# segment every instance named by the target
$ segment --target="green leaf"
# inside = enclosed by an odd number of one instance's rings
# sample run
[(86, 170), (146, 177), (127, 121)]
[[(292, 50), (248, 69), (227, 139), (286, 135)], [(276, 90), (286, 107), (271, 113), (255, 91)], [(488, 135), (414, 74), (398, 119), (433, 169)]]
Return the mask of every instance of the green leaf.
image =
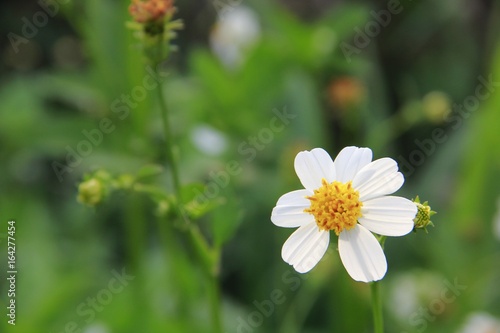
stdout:
[(154, 164), (149, 164), (151, 165), (146, 165), (144, 166), (138, 171), (136, 176), (136, 180), (141, 180), (145, 178), (148, 178), (156, 176), (164, 172), (164, 168), (160, 165)]
[(194, 219), (198, 219), (202, 217), (222, 204), (225, 201), (219, 197), (211, 198), (205, 194), (205, 185), (198, 183), (194, 183), (185, 185), (181, 189), (181, 201), (189, 215)]
[(222, 199), (225, 201), (215, 209), (213, 211), (211, 215), (211, 224), (214, 240), (215, 247), (220, 247), (230, 239), (234, 234), (241, 223), (243, 216), (243, 212), (235, 196), (233, 195), (228, 195)]

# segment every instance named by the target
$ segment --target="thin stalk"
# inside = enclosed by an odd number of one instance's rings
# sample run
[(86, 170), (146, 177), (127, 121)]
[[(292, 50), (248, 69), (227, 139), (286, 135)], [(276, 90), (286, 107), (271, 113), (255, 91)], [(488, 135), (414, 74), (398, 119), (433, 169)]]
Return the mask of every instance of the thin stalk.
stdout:
[(380, 283), (378, 282), (374, 282), (371, 284), (372, 302), (372, 310), (374, 321), (374, 333), (382, 333), (384, 332), (383, 323), (382, 304), (380, 294)]
[[(163, 80), (159, 80), (158, 89), (157, 87), (159, 101), (161, 118), (164, 131), (165, 147), (167, 158), (167, 162), (170, 167), (175, 196), (177, 200), (176, 209), (179, 215), (187, 225), (191, 225), (189, 219), (183, 208), (181, 200), (181, 190), (179, 173), (176, 161), (174, 156), (173, 143), (173, 138), (171, 130), (170, 115), (168, 107), (165, 99), (163, 85)], [(163, 60), (164, 44), (163, 35), (160, 34), (157, 49), (157, 64), (156, 68), (158, 68), (162, 58)]]
[(383, 249), (384, 249), (385, 243), (387, 236), (382, 235), (378, 237), (378, 240), (382, 248)]
[(222, 325), (222, 321), (220, 308), (221, 308), (220, 292), (220, 288), (218, 278), (218, 274), (212, 273), (210, 276), (210, 284), (209, 288), (210, 298), (210, 304), (212, 321), (212, 325), (213, 333), (223, 333)]
[(223, 331), (221, 309), (221, 293), (218, 279), (219, 277), (219, 271), (220, 249), (216, 248), (210, 248), (205, 239), (196, 225), (191, 224), (189, 230), (191, 241), (193, 246), (197, 251), (201, 261), (208, 275), (209, 284), (208, 288), (210, 307), (212, 322), (212, 333), (222, 333)]
[[(162, 122), (164, 130), (165, 145), (167, 160), (171, 169), (172, 180), (175, 194), (177, 199), (176, 208), (180, 216), (184, 221), (188, 228), (188, 233), (206, 269), (209, 276), (209, 289), (210, 305), (212, 317), (213, 333), (222, 333), (221, 307), (220, 302), (220, 290), (218, 280), (218, 261), (220, 257), (220, 250), (214, 253), (197, 227), (190, 222), (189, 218), (185, 212), (181, 200), (181, 191), (179, 174), (173, 151), (173, 141), (169, 117), (169, 112), (163, 91), (163, 81), (159, 80), (158, 93)], [(163, 57), (163, 36), (159, 36), (157, 61), (160, 62)]]
[[(164, 132), (165, 144), (165, 148), (169, 165), (171, 169), (172, 180), (174, 188), (175, 193), (178, 199), (180, 199), (180, 183), (179, 174), (175, 160), (173, 150), (173, 140), (170, 123), (169, 116), (169, 109), (168, 109), (164, 94), (163, 83), (164, 80), (159, 80), (159, 84), (157, 89), (160, 107), (160, 110)], [(159, 37), (160, 40), (158, 44), (158, 63), (160, 62), (163, 56), (163, 45), (164, 43), (162, 34)]]

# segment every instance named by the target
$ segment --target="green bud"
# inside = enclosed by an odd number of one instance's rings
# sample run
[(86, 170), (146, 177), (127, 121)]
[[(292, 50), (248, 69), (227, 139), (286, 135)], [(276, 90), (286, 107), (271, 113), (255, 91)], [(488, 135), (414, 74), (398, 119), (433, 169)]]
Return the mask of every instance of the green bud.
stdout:
[(101, 202), (105, 195), (105, 188), (100, 180), (95, 178), (91, 178), (79, 184), (78, 188), (79, 192), (77, 199), (79, 202), (88, 206), (95, 206)]
[(434, 226), (431, 220), (431, 216), (437, 213), (431, 210), (431, 208), (428, 203), (428, 201), (421, 203), (418, 195), (413, 201), (416, 205), (418, 210), (416, 216), (413, 221), (414, 221), (414, 232), (418, 229), (423, 229), (428, 234), (427, 226)]
[(78, 194), (77, 201), (85, 205), (93, 207), (99, 204), (108, 196), (110, 189), (110, 185), (112, 181), (112, 176), (105, 170), (100, 169), (96, 171), (91, 174), (84, 175), (84, 180), (79, 184), (78, 189)]

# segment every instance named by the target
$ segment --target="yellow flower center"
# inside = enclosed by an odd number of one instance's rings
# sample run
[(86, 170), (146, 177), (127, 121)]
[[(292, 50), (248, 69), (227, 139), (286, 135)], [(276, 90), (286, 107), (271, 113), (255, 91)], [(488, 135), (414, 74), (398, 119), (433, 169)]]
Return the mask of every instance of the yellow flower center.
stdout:
[(311, 203), (310, 207), (304, 210), (304, 212), (314, 215), (318, 227), (322, 230), (332, 230), (338, 235), (345, 229), (350, 230), (356, 225), (358, 218), (362, 216), (361, 210), (362, 204), (359, 199), (359, 192), (352, 188), (352, 182), (343, 183), (335, 181), (329, 184), (325, 179), (322, 179), (322, 186), (314, 191), (314, 195), (306, 197)]

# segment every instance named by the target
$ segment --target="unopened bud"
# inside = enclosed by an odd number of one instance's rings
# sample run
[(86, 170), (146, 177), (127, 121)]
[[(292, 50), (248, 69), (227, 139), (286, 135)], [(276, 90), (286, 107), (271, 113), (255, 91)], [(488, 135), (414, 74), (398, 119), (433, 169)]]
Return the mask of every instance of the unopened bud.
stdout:
[(79, 184), (78, 188), (79, 192), (77, 199), (79, 202), (88, 206), (95, 206), (101, 202), (105, 194), (105, 188), (100, 180), (94, 178), (85, 181)]
[(423, 229), (427, 234), (427, 226), (434, 226), (431, 220), (431, 216), (437, 213), (431, 210), (431, 208), (428, 203), (428, 201), (421, 203), (418, 195), (413, 201), (416, 205), (418, 210), (416, 216), (413, 221), (414, 221), (414, 232), (418, 229)]

